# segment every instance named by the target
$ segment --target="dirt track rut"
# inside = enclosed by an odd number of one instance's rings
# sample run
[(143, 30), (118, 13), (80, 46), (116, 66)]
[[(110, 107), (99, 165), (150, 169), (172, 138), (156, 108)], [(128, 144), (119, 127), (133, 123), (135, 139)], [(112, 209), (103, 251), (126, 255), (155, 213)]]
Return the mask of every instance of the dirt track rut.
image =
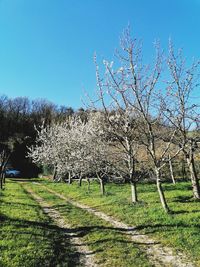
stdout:
[(112, 224), (114, 227), (124, 229), (124, 232), (129, 236), (132, 241), (142, 245), (143, 249), (149, 258), (149, 259), (154, 266), (159, 267), (163, 266), (164, 267), (195, 267), (195, 265), (188, 260), (187, 256), (181, 253), (175, 254), (171, 248), (162, 246), (161, 244), (154, 240), (150, 238), (146, 235), (142, 234), (134, 229), (136, 227), (131, 227), (124, 223), (119, 221), (112, 217), (102, 212), (96, 210), (84, 204), (79, 203), (66, 197), (47, 187), (38, 183), (39, 185), (44, 187), (46, 190), (71, 204), (79, 208), (86, 210), (91, 213), (104, 220)]
[[(59, 212), (50, 205), (42, 198), (33, 191), (33, 190), (26, 186), (22, 186), (39, 204), (43, 210), (45, 214), (47, 214), (57, 226), (63, 229), (73, 229), (70, 225), (66, 223), (64, 219)], [(89, 250), (89, 248), (82, 243), (81, 239), (75, 236), (74, 235), (72, 231), (72, 233), (68, 232), (69, 240), (70, 238), (70, 243), (74, 246), (76, 250), (79, 254), (80, 255), (79, 260), (79, 266), (93, 267), (97, 267), (93, 254), (93, 252)]]

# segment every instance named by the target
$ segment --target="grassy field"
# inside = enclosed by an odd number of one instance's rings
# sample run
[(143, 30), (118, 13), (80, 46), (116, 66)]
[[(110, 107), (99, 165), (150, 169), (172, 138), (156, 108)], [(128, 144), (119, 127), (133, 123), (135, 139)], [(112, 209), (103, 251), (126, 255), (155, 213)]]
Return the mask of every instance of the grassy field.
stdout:
[(51, 266), (73, 266), (75, 257), (74, 258), (75, 251), (73, 251), (71, 247), (64, 231), (52, 224), (48, 217), (44, 214), (38, 205), (23, 189), (18, 183), (10, 182), (6, 185), (6, 190), (0, 192), (0, 236), (1, 234), (0, 243), (0, 267), (9, 267), (16, 266), (14, 267)]
[[(63, 230), (59, 229), (51, 224), (50, 220), (44, 215), (38, 205), (24, 190), (19, 183), (8, 182), (6, 186), (6, 190), (2, 193), (1, 198), (1, 223), (2, 239), (0, 244), (1, 256), (0, 266), (75, 266), (79, 266), (77, 262), (73, 262), (73, 254), (76, 252), (72, 250), (68, 239), (64, 235)], [(114, 229), (110, 224), (83, 210), (75, 207), (55, 196), (50, 193), (46, 192), (39, 186), (32, 183), (27, 183), (22, 186), (31, 188), (47, 202), (53, 206), (65, 219), (72, 227), (73, 233), (77, 234), (88, 247), (94, 252), (97, 263), (103, 266), (152, 266), (139, 246), (130, 241), (121, 229)]]
[[(52, 266), (78, 266), (78, 257), (65, 232), (62, 228), (56, 227), (24, 188), (28, 187), (59, 211), (67, 223), (70, 224), (72, 229), (95, 254), (98, 264), (105, 266), (151, 266), (143, 251), (142, 246), (132, 243), (120, 229), (114, 229), (110, 224), (79, 208), (75, 207), (51, 193), (47, 192), (43, 187), (37, 184), (32, 180), (22, 185), (13, 179), (8, 181), (6, 185), (6, 190), (0, 192), (0, 229), (1, 233), (0, 248), (0, 266), (10, 267), (15, 266), (19, 267)], [(48, 180), (40, 179), (35, 180), (61, 194), (67, 197), (95, 208), (108, 214), (130, 225), (135, 226), (139, 230), (158, 240), (163, 244), (171, 247), (176, 251), (180, 251), (189, 256), (192, 261), (195, 261), (196, 266), (200, 266), (200, 202), (192, 200), (192, 194), (190, 184), (186, 182), (179, 183), (175, 185), (169, 184), (164, 184), (167, 199), (170, 207), (173, 213), (169, 215), (165, 214), (161, 208), (155, 185), (151, 184), (140, 184), (138, 188), (140, 201), (137, 205), (133, 205), (130, 201), (130, 190), (129, 185), (118, 185), (110, 184), (106, 185), (107, 192), (105, 196), (101, 196), (99, 189), (99, 185), (95, 182), (92, 183), (90, 193), (87, 189), (87, 184), (83, 183), (81, 189), (75, 182), (71, 185), (60, 183), (54, 183)]]
[(179, 251), (183, 252), (196, 262), (197, 266), (200, 266), (200, 202), (193, 200), (190, 183), (182, 182), (175, 185), (171, 184), (165, 184), (164, 187), (166, 195), (170, 208), (173, 212), (172, 214), (168, 215), (164, 213), (161, 207), (155, 185), (141, 184), (138, 186), (140, 203), (134, 206), (130, 201), (130, 190), (129, 185), (120, 185), (108, 184), (106, 187), (107, 192), (106, 196), (101, 196), (99, 189), (99, 185), (94, 182), (91, 186), (91, 190), (88, 194), (87, 185), (83, 183), (83, 185), (80, 189), (76, 183), (71, 185), (56, 183), (56, 184), (46, 180), (41, 181), (50, 188), (68, 197), (95, 208), (115, 217), (128, 224), (136, 226), (138, 230), (148, 234), (148, 235), (157, 239), (165, 245), (172, 247), (175, 251)]

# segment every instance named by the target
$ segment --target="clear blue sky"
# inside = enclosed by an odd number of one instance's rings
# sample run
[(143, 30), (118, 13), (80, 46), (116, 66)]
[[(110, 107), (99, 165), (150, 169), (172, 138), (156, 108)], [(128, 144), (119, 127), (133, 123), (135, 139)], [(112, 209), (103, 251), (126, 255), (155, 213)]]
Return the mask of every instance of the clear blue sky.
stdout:
[(0, 0), (0, 94), (5, 94), (10, 97), (25, 96), (32, 98), (46, 98), (58, 104), (62, 104), (76, 108), (83, 106), (80, 99), (85, 89), (89, 92), (93, 91), (95, 86), (95, 68), (93, 62), (93, 55), (95, 50), (100, 59), (104, 58), (112, 59), (114, 49), (118, 47), (120, 34), (125, 27), (130, 24), (134, 35), (143, 39), (145, 54), (150, 57), (152, 50), (152, 43), (158, 37), (164, 47), (171, 36), (177, 47), (183, 47), (186, 57), (200, 58), (200, 0), (74, 0)]

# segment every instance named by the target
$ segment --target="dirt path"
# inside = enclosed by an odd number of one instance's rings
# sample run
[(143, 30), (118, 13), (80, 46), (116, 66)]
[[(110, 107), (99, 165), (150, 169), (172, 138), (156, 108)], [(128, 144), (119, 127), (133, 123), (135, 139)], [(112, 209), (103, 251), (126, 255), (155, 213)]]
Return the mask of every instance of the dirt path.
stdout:
[(34, 183), (44, 187), (46, 190), (73, 205), (77, 207), (85, 210), (110, 223), (115, 227), (124, 229), (125, 233), (130, 236), (130, 238), (132, 241), (142, 245), (143, 248), (149, 259), (154, 266), (159, 267), (163, 266), (164, 267), (195, 267), (195, 265), (189, 261), (185, 255), (181, 253), (177, 253), (176, 256), (174, 252), (171, 248), (162, 246), (161, 244), (150, 238), (146, 235), (142, 234), (134, 229), (134, 227), (131, 227), (126, 224), (119, 221), (110, 216), (109, 216), (102, 212), (96, 210), (84, 204), (79, 203), (63, 196), (55, 191), (45, 186), (38, 183)]
[[(23, 187), (38, 203), (42, 208), (45, 214), (47, 214), (53, 221), (57, 226), (63, 229), (72, 229), (72, 227), (65, 222), (65, 221), (58, 211), (54, 209), (42, 198), (38, 195), (31, 189), (26, 186), (23, 185)], [(80, 256), (79, 261), (79, 266), (93, 267), (97, 267), (97, 266), (94, 259), (93, 252), (89, 250), (87, 246), (83, 245), (82, 241), (72, 233), (68, 232), (70, 233), (67, 233), (70, 239), (70, 243), (73, 245)]]

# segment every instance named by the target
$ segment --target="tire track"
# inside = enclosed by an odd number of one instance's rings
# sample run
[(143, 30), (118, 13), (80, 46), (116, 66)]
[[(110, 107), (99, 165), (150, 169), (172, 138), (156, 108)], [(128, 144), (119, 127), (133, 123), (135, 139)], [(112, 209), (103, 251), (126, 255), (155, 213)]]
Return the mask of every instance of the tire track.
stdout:
[[(45, 214), (47, 214), (53, 221), (57, 226), (63, 229), (73, 229), (70, 225), (66, 223), (64, 219), (59, 212), (55, 209), (49, 204), (41, 197), (38, 195), (31, 189), (26, 186), (22, 185), (22, 186), (26, 192), (27, 191), (33, 198), (41, 207)], [(70, 239), (70, 243), (74, 246), (76, 250), (80, 255), (80, 261), (79, 259), (80, 266), (93, 267), (97, 267), (92, 251), (90, 251), (88, 247), (84, 245), (80, 238), (76, 237), (72, 230), (71, 234), (70, 232), (67, 233)]]
[(139, 232), (135, 230), (135, 227), (131, 227), (124, 223), (119, 221), (112, 217), (102, 212), (96, 210), (84, 204), (79, 203), (73, 200), (68, 198), (57, 192), (39, 183), (33, 183), (39, 185), (46, 189), (49, 192), (77, 207), (85, 210), (108, 222), (114, 226), (114, 227), (124, 229), (124, 231), (130, 238), (134, 242), (136, 242), (142, 246), (149, 259), (154, 266), (159, 267), (163, 266), (164, 267), (196, 267), (193, 263), (188, 260), (187, 256), (180, 252), (175, 255), (174, 251), (170, 248), (162, 245), (154, 240), (150, 238), (146, 235)]

